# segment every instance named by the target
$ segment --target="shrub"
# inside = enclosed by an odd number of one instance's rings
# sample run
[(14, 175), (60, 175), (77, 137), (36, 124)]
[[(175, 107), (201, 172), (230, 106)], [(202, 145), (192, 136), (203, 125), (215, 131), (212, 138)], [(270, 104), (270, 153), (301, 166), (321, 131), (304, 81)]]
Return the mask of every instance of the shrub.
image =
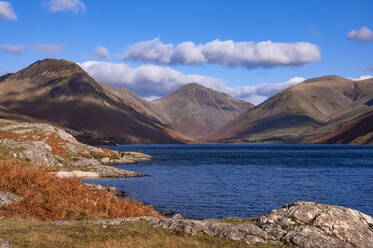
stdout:
[(14, 159), (9, 160), (0, 161), (0, 190), (13, 193), (22, 197), (21, 201), (6, 206), (1, 210), (0, 215), (8, 217), (33, 218), (40, 220), (63, 220), (102, 219), (106, 219), (122, 217), (129, 217), (146, 216), (161, 217), (152, 206), (145, 206), (138, 202), (134, 202), (127, 198), (122, 200), (115, 197), (113, 194), (103, 191), (94, 192), (90, 187), (85, 185), (77, 178), (59, 178), (55, 176), (46, 168), (30, 166), (28, 163)]

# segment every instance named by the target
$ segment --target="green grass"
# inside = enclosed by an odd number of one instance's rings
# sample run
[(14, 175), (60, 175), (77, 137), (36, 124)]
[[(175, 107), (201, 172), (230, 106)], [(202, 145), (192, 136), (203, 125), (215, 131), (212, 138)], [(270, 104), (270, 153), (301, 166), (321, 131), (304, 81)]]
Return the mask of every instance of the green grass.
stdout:
[(179, 231), (161, 229), (152, 227), (144, 221), (124, 223), (116, 226), (107, 226), (91, 224), (87, 224), (83, 222), (79, 222), (69, 225), (56, 226), (45, 222), (39, 222), (30, 220), (12, 219), (0, 219), (0, 238), (8, 240), (13, 247), (47, 248), (50, 247), (74, 247), (81, 248), (86, 247), (90, 248), (103, 247), (108, 248), (131, 247), (149, 247), (153, 248), (160, 247), (174, 248), (183, 247), (199, 247), (203, 248), (214, 247), (224, 247), (231, 248), (235, 247), (258, 248), (274, 248), (280, 246), (271, 244), (264, 244), (248, 245), (243, 242), (209, 236), (205, 234), (199, 234), (195, 236), (191, 236)]
[(0, 143), (0, 160), (4, 160), (9, 158), (13, 156), (13, 154), (16, 154), (18, 158), (19, 153), (25, 149), (21, 147), (14, 149), (12, 149), (5, 145), (1, 145)]

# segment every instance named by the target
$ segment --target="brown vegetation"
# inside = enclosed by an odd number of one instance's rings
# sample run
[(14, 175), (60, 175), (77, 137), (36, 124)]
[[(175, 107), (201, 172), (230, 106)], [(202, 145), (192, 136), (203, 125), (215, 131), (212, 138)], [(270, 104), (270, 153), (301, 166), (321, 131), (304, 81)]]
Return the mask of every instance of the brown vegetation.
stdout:
[(22, 197), (22, 201), (6, 206), (1, 210), (0, 215), (9, 217), (32, 218), (40, 220), (63, 220), (102, 219), (106, 219), (122, 217), (150, 216), (157, 217), (162, 216), (153, 210), (153, 206), (143, 206), (141, 203), (132, 201), (128, 199), (121, 200), (117, 198), (112, 194), (104, 191), (93, 192), (91, 188), (85, 185), (77, 178), (58, 178), (50, 173), (47, 168), (35, 167), (30, 166), (28, 163), (13, 159), (13, 160), (0, 161), (0, 190), (13, 193)]

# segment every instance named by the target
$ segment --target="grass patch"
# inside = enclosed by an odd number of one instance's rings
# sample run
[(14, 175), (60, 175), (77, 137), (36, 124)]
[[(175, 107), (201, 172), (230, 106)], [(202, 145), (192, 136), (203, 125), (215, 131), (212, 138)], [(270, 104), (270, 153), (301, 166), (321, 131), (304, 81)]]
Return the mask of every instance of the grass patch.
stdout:
[(138, 202), (131, 201), (127, 198), (122, 200), (107, 192), (103, 191), (94, 192), (89, 186), (83, 184), (79, 178), (59, 178), (50, 173), (49, 169), (44, 167), (32, 167), (29, 163), (14, 159), (10, 160), (0, 161), (0, 190), (7, 192), (13, 193), (22, 197), (22, 201), (5, 206), (0, 212), (0, 216), (27, 218), (32, 218), (40, 220), (62, 220), (103, 219), (126, 217), (146, 216), (161, 217), (159, 213), (155, 212), (153, 206), (145, 206)]
[(24, 150), (22, 147), (14, 149), (12, 149), (5, 145), (1, 145), (0, 143), (0, 160), (4, 160), (13, 157), (13, 154), (16, 154), (18, 156), (20, 152)]
[(13, 125), (13, 123), (12, 122), (8, 122), (6, 121), (0, 120), (0, 128), (7, 127), (5, 126)]
[(195, 247), (208, 248), (212, 247), (243, 248), (272, 248), (279, 247), (278, 245), (266, 244), (248, 245), (240, 241), (234, 241), (206, 235), (207, 234), (199, 234), (195, 236), (191, 236), (179, 231), (168, 230), (157, 228), (153, 228), (144, 221), (124, 223), (116, 226), (109, 225), (105, 228), (101, 225), (78, 223), (72, 225), (58, 226), (54, 226), (44, 222), (39, 222), (30, 220), (10, 219), (0, 220), (0, 237), (9, 241), (15, 247), (45, 248), (50, 247), (74, 247), (81, 248), (85, 247), (92, 248), (111, 248), (134, 247), (149, 247), (153, 248), (160, 247), (174, 248), (185, 247)]
[(78, 155), (89, 159), (93, 158), (100, 161), (104, 158), (108, 158), (111, 160), (116, 160), (121, 158), (122, 153), (114, 151), (104, 148), (100, 148), (100, 151), (102, 152), (90, 152), (87, 154), (86, 154), (82, 151), (80, 151), (79, 150)]

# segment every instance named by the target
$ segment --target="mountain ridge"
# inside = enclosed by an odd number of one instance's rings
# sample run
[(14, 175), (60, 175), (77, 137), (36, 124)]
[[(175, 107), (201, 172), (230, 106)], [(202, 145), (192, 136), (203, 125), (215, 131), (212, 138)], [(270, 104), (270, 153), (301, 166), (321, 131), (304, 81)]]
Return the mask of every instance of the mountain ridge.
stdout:
[(369, 106), (365, 105), (365, 101), (373, 98), (373, 85), (370, 80), (355, 81), (337, 76), (326, 76), (306, 80), (305, 82), (290, 87), (284, 90), (251, 109), (243, 113), (238, 117), (207, 138), (209, 140), (227, 142), (238, 140), (245, 142), (271, 142), (300, 143), (305, 141), (308, 136), (312, 136), (352, 119), (361, 114), (369, 111)]

